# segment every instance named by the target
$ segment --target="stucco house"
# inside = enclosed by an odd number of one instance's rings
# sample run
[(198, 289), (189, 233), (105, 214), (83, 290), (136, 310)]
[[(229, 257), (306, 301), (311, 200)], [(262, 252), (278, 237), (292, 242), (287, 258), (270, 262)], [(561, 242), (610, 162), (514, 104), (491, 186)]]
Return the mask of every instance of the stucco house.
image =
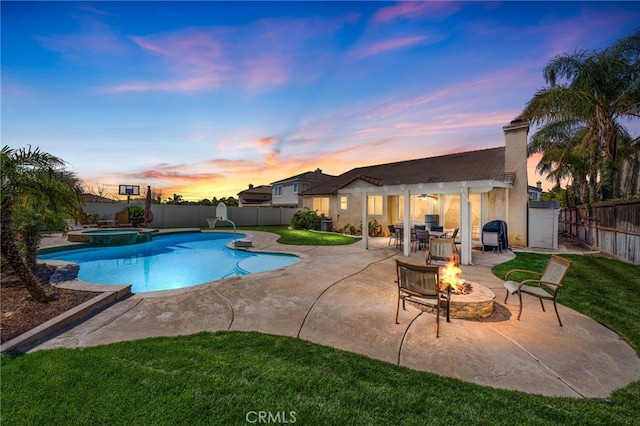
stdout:
[(314, 187), (335, 177), (324, 173), (318, 168), (314, 171), (310, 171), (271, 183), (272, 191), (272, 205), (275, 207), (287, 207), (298, 208), (302, 206), (302, 200), (301, 193)]
[(542, 187), (542, 183), (543, 182), (540, 181), (536, 182), (536, 186), (528, 186), (529, 199), (533, 201), (541, 201), (541, 197), (543, 193)]
[(271, 207), (272, 197), (272, 187), (267, 185), (254, 186), (253, 184), (249, 184), (248, 189), (242, 191), (238, 193), (238, 207)]
[[(450, 232), (458, 227), (461, 246), (460, 260), (462, 264), (470, 264), (472, 244), (480, 242), (482, 225), (493, 220), (506, 221), (509, 243), (514, 246), (527, 246), (527, 210), (528, 206), (527, 147), (528, 123), (520, 120), (515, 120), (503, 128), (505, 139), (504, 146), (480, 150), (357, 168), (350, 170), (303, 193), (303, 205), (331, 217), (335, 227), (339, 229), (349, 224), (366, 229), (369, 222), (374, 218), (386, 232), (388, 224), (400, 224), (408, 231), (412, 225), (425, 223), (425, 215), (437, 215), (438, 223)], [(410, 232), (405, 232), (404, 254), (408, 256)], [(367, 233), (363, 232), (362, 246), (368, 247)]]

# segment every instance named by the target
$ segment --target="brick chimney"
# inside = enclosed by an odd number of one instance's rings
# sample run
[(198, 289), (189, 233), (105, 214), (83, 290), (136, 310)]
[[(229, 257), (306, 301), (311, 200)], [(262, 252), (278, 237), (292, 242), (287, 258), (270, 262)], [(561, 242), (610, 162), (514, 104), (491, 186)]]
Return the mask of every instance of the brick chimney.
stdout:
[(248, 186), (249, 189), (253, 189), (254, 187), (254, 185), (250, 183)]

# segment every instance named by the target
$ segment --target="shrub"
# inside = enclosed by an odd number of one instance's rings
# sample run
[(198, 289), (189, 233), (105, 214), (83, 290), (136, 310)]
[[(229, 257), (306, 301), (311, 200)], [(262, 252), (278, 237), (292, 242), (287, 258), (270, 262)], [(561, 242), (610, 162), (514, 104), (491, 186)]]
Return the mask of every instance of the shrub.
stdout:
[(374, 217), (368, 224), (368, 235), (372, 237), (377, 237), (382, 235), (382, 231), (381, 226), (376, 220)]
[(138, 226), (144, 222), (144, 209), (138, 206), (128, 206), (122, 210), (128, 214), (129, 220), (133, 226)]
[(324, 215), (318, 215), (317, 212), (305, 207), (304, 209), (297, 212), (294, 215), (291, 222), (291, 226), (295, 229), (303, 229), (320, 230), (320, 226), (321, 220), (324, 220)]

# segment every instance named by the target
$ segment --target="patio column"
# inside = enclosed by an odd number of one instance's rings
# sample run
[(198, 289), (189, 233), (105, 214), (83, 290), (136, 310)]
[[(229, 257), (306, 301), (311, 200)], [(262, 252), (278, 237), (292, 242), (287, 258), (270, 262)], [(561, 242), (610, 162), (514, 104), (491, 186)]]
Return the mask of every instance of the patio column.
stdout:
[(407, 189), (405, 189), (404, 194), (404, 203), (403, 236), (403, 240), (404, 248), (403, 253), (406, 257), (410, 256), (410, 244), (411, 240), (410, 217), (410, 191)]
[(362, 195), (362, 248), (366, 250), (368, 249), (368, 236), (367, 215), (368, 203), (367, 194), (366, 190), (363, 190)]
[(460, 189), (460, 236), (461, 244), (460, 263), (463, 265), (472, 265), (472, 234), (471, 203), (469, 197), (469, 188), (465, 186)]

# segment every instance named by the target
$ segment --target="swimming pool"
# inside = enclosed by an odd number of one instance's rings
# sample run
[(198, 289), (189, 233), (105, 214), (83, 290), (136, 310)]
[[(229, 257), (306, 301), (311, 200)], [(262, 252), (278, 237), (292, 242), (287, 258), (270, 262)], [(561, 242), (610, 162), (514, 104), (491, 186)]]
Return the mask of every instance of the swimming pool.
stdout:
[[(194, 233), (157, 235), (149, 242), (132, 245), (84, 248), (55, 252), (38, 256), (42, 260), (63, 260), (80, 264), (78, 278), (87, 282), (106, 284), (132, 284), (131, 291), (135, 293), (184, 288), (229, 277), (277, 269), (297, 263), (299, 258), (293, 255), (249, 252), (229, 249), (225, 245), (233, 239), (232, 233)], [(238, 233), (237, 238), (245, 237)]]

